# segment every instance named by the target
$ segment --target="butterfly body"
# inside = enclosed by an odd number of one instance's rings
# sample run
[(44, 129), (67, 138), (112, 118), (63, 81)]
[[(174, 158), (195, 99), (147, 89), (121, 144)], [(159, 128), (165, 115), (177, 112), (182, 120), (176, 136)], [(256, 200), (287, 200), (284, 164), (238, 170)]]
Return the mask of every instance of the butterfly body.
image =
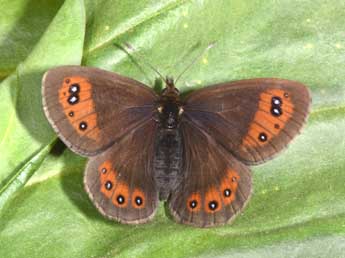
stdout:
[(183, 172), (182, 174), (183, 158), (183, 148), (182, 137), (180, 132), (178, 128), (174, 129), (170, 129), (160, 128), (157, 134), (155, 146), (154, 167), (154, 176), (158, 191), (160, 200), (167, 200), (169, 195), (176, 187), (182, 180)]
[(182, 137), (179, 126), (183, 112), (183, 105), (180, 100), (180, 94), (177, 88), (176, 89), (172, 78), (167, 77), (166, 82), (166, 88), (163, 89), (156, 106), (156, 121), (158, 126), (156, 139), (155, 142), (155, 150), (153, 171), (156, 185), (158, 190), (160, 200), (167, 200), (169, 195), (182, 179), (182, 172), (183, 152)]
[(106, 217), (128, 224), (145, 223), (153, 217), (157, 209), (159, 200), (164, 200), (175, 220), (182, 223), (200, 227), (210, 227), (224, 224), (233, 219), (247, 204), (252, 192), (252, 177), (248, 165), (259, 164), (275, 156), (299, 133), (308, 115), (311, 100), (309, 90), (302, 84), (294, 81), (272, 78), (263, 78), (224, 83), (203, 88), (181, 98), (179, 92), (170, 78), (166, 78), (166, 87), (159, 96), (152, 89), (137, 81), (120, 75), (95, 68), (75, 66), (64, 66), (49, 70), (44, 76), (42, 90), (44, 110), (48, 119), (62, 140), (74, 151), (89, 158), (85, 171), (84, 182), (85, 188), (97, 209)]

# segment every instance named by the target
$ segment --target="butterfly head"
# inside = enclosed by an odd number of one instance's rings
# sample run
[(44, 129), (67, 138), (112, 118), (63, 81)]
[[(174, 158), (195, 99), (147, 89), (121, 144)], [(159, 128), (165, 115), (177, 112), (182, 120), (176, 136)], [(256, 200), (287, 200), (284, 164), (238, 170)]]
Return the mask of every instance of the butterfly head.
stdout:
[(162, 91), (162, 96), (169, 96), (174, 97), (178, 99), (179, 95), (180, 94), (178, 89), (175, 87), (175, 83), (173, 78), (168, 76), (167, 76), (165, 80), (166, 86)]

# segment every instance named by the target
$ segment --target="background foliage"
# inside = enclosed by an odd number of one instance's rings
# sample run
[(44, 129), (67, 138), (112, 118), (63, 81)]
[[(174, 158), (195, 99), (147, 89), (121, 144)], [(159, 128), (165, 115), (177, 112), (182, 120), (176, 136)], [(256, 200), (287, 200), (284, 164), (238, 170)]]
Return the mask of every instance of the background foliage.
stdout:
[[(80, 0), (1, 0), (0, 6), (0, 114), (0, 257), (188, 257), (192, 256), (263, 257), (342, 257), (345, 252), (345, 136), (345, 72), (345, 1), (293, 0), (244, 0), (223, 1), (199, 0), (84, 1)], [(176, 224), (165, 216), (163, 206), (151, 224), (136, 226), (121, 225), (103, 218), (92, 205), (83, 189), (82, 176), (86, 160), (66, 150), (56, 137), (43, 114), (40, 94), (42, 74), (49, 68), (69, 64), (94, 66), (124, 74), (152, 86), (156, 75), (145, 66), (140, 70), (126, 54), (113, 43), (129, 42), (164, 74), (177, 75), (193, 57), (213, 41), (218, 42), (180, 81), (178, 86), (183, 92), (213, 83), (256, 77), (278, 77), (297, 80), (309, 86), (313, 96), (312, 112), (308, 124), (303, 132), (284, 154), (272, 161), (253, 169), (254, 181), (254, 195), (246, 210), (230, 225), (213, 229), (198, 229)]]

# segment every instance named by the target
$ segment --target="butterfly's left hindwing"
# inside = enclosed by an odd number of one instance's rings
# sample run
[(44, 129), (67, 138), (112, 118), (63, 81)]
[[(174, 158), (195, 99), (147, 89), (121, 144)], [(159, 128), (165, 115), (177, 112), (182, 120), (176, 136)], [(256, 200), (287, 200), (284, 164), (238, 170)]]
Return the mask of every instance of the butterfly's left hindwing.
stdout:
[(176, 221), (181, 223), (188, 224), (199, 227), (210, 227), (225, 224), (235, 217), (244, 207), (250, 198), (252, 187), (251, 174), (249, 168), (236, 159), (204, 132), (189, 122), (183, 122), (181, 125), (181, 131), (183, 136), (184, 156), (184, 163), (182, 171), (184, 180), (172, 192), (168, 203), (170, 210)]
[(118, 142), (101, 154), (91, 158), (88, 162), (84, 178), (84, 185), (92, 201), (101, 213), (108, 218), (116, 220), (122, 223), (131, 224), (143, 223), (152, 218), (156, 211), (158, 200), (158, 195), (152, 172), (153, 170), (152, 164), (153, 158), (154, 139), (156, 132), (156, 123), (152, 120), (132, 131)]

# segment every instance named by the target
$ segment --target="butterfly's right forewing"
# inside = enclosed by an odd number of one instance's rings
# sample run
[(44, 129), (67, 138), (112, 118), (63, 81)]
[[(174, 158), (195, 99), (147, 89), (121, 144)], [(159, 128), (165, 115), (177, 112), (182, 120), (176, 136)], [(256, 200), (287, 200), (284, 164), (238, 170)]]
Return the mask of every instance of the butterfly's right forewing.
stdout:
[(139, 82), (123, 76), (96, 68), (76, 66), (63, 66), (49, 70), (44, 76), (42, 90), (44, 109), (47, 117), (53, 127), (65, 144), (75, 152), (82, 155), (88, 156), (92, 156), (102, 152), (120, 138), (145, 122), (151, 119), (154, 107), (154, 103), (158, 97), (153, 90)]

